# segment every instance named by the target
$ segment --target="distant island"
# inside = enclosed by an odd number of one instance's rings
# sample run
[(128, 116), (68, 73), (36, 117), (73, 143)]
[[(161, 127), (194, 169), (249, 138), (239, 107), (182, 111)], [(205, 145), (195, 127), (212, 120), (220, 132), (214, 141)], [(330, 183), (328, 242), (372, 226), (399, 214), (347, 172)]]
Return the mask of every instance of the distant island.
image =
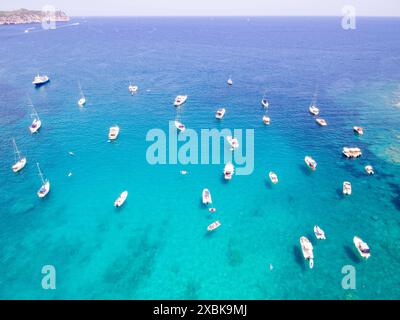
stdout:
[[(20, 10), (8, 11), (0, 11), (0, 25), (18, 24), (41, 23), (46, 14), (42, 11), (37, 10), (19, 9)], [(50, 21), (61, 22), (65, 21), (69, 21), (69, 17), (65, 12), (61, 11), (55, 11), (54, 16), (51, 17)]]

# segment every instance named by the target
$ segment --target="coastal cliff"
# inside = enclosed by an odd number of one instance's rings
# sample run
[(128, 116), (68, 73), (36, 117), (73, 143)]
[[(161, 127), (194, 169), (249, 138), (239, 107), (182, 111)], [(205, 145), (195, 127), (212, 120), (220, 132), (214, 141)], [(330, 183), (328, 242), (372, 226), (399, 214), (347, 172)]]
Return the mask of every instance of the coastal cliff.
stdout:
[[(40, 23), (42, 22), (43, 18), (46, 18), (46, 14), (43, 11), (35, 10), (20, 9), (13, 11), (0, 11), (0, 25), (17, 24)], [(61, 22), (65, 21), (69, 21), (68, 15), (62, 11), (54, 11), (54, 15), (50, 16), (50, 21)]]

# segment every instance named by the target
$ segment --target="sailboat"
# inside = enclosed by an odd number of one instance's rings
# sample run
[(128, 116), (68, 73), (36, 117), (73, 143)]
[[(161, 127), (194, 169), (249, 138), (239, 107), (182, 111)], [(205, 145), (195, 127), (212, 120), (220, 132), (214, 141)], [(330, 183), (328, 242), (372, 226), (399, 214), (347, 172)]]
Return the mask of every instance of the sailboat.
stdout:
[(37, 132), (40, 128), (42, 124), (40, 119), (33, 105), (32, 106), (33, 110), (33, 114), (30, 116), (34, 119), (32, 123), (29, 128), (30, 132), (33, 134)]
[(78, 100), (78, 104), (81, 108), (82, 107), (85, 105), (86, 101), (86, 99), (83, 93), (81, 86), (79, 85), (80, 90), (80, 94), (81, 98)]
[(314, 96), (311, 103), (309, 107), (309, 111), (312, 115), (316, 116), (318, 115), (320, 110), (319, 109), (317, 106), (317, 102), (316, 104), (317, 98), (317, 94), (314, 94)]
[(44, 179), (43, 176), (43, 175), (40, 169), (39, 163), (37, 161), (37, 166), (40, 178), (41, 178), (42, 184), (42, 185), (38, 191), (37, 194), (39, 198), (43, 198), (47, 195), (50, 190), (50, 183), (48, 179)]
[(26, 163), (27, 162), (26, 157), (21, 157), (20, 151), (19, 151), (16, 143), (14, 137), (12, 140), (16, 157), (16, 161), (14, 165), (12, 167), (13, 172), (15, 172), (15, 173), (21, 170), (25, 167)]
[(266, 92), (265, 92), (263, 97), (261, 101), (261, 103), (264, 108), (268, 108), (269, 106), (269, 102), (267, 98), (266, 97)]

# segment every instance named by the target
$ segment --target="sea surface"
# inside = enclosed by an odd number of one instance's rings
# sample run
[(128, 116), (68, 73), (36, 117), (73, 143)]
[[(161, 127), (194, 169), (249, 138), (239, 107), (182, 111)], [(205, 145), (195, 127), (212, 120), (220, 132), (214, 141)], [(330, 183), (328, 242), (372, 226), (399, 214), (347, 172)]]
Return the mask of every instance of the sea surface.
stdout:
[[(342, 30), (340, 18), (79, 18), (57, 25), (56, 30), (44, 30), (38, 25), (0, 26), (0, 299), (400, 299), (400, 18), (358, 18), (355, 30)], [(190, 96), (179, 112), (180, 119), (189, 129), (254, 129), (254, 170), (251, 175), (237, 175), (227, 184), (222, 177), (223, 164), (179, 164), (150, 165), (146, 159), (147, 132), (155, 127), (168, 132), (168, 122), (178, 115), (172, 101), (178, 93)], [(314, 244), (315, 266), (310, 270), (300, 251), (299, 239), (304, 234)], [(12, 136), (28, 160), (27, 166), (17, 175), (10, 170), (14, 160)], [(41, 285), (44, 265), (53, 265), (56, 271), (56, 290), (44, 290)], [(356, 290), (344, 290), (342, 267), (352, 265), (356, 271)], [(41, 183), (36, 168), (36, 161), (51, 184), (51, 191), (44, 200), (35, 195)], [(361, 259), (353, 244), (355, 234), (371, 245), (371, 257), (366, 261)], [(328, 127), (319, 127), (307, 110), (314, 96)], [(40, 133), (31, 136), (28, 127), (32, 121), (30, 99), (43, 122)], [(360, 159), (347, 160), (340, 154), (343, 146), (359, 146), (364, 153)], [(209, 187), (217, 211), (211, 214), (201, 203), (201, 190)], [(259, 103), (265, 92), (269, 100), (270, 127), (262, 123), (263, 109)], [(31, 82), (36, 73), (47, 74), (51, 80), (47, 85), (35, 89)], [(129, 190), (127, 202), (118, 211), (112, 203), (123, 190)], [(108, 143), (108, 128), (115, 124), (122, 128), (117, 141)], [(327, 240), (317, 242), (312, 229), (316, 224), (326, 231)], [(319, 164), (313, 173), (305, 165), (303, 158), (310, 154)], [(342, 184), (346, 179), (352, 183), (353, 195), (342, 196)], [(280, 183), (272, 186), (267, 177), (270, 170), (277, 173)], [(84, 108), (78, 108), (80, 85), (88, 102)], [(219, 229), (209, 234), (206, 227), (217, 219), (222, 223)], [(213, 115), (220, 106), (228, 111), (219, 123)], [(131, 95), (127, 89), (130, 81), (140, 86), (137, 94)], [(364, 126), (364, 136), (357, 136), (351, 131), (354, 125)], [(369, 177), (364, 170), (366, 164), (373, 164), (376, 174)], [(233, 79), (233, 87), (225, 84), (229, 77)]]

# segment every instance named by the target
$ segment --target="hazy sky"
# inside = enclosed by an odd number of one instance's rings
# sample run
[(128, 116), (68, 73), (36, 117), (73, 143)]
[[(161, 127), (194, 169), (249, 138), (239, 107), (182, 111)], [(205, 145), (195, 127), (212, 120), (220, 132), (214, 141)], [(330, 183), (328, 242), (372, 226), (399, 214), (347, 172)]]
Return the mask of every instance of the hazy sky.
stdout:
[(71, 16), (108, 15), (126, 15), (130, 16), (149, 15), (157, 16), (158, 15), (174, 16), (179, 15), (242, 15), (246, 16), (255, 15), (285, 15), (283, 16), (300, 15), (304, 16), (313, 15), (334, 15), (338, 16), (342, 15), (342, 7), (345, 5), (353, 5), (356, 9), (357, 16), (400, 16), (400, 0), (107, 0), (0, 0), (0, 10), (10, 10), (19, 8), (40, 9), (45, 5), (49, 4), (64, 11)]

